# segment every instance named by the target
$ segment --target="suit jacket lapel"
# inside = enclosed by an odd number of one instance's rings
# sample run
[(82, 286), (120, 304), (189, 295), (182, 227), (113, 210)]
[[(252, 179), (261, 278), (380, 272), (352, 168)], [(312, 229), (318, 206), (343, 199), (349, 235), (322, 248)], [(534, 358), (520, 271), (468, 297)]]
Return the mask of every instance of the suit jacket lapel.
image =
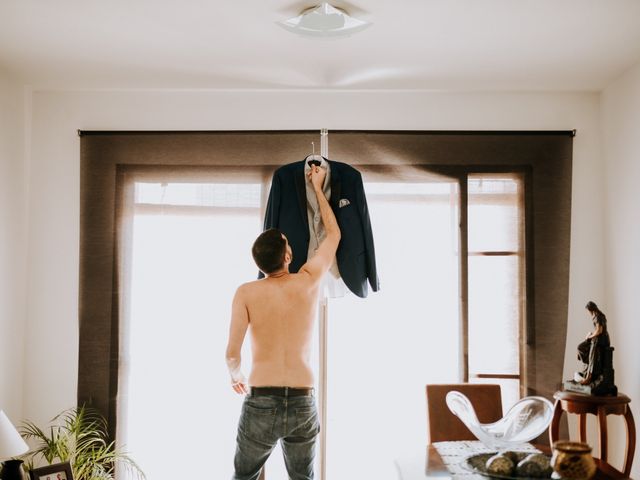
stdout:
[(300, 211), (303, 221), (308, 233), (309, 228), (307, 210), (306, 181), (304, 171), (304, 160), (295, 168), (294, 175), (295, 185), (297, 194)]
[(331, 180), (330, 179), (331, 189), (330, 204), (333, 210), (337, 211), (341, 194), (341, 184), (339, 172), (337, 165), (333, 162), (326, 160), (329, 164), (330, 168), (330, 172)]

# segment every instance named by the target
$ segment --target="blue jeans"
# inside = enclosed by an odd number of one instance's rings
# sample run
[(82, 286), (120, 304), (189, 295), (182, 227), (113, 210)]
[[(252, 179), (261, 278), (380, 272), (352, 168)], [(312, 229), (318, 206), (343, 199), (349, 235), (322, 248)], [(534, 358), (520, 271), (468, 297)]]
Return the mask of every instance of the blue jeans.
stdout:
[(236, 452), (234, 461), (235, 473), (232, 480), (257, 480), (264, 465), (276, 444), (280, 440), (287, 472), (291, 480), (312, 480), (314, 476), (313, 468), (316, 437), (320, 430), (314, 395), (288, 397), (265, 395), (247, 395), (244, 401), (238, 427)]

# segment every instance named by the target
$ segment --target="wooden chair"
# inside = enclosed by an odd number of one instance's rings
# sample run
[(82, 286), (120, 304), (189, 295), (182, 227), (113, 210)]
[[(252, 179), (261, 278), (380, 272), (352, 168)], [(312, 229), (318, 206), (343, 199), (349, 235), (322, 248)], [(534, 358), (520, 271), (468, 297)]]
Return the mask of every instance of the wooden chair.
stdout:
[(492, 423), (503, 417), (500, 386), (496, 384), (432, 384), (426, 386), (427, 413), (428, 423), (428, 443), (444, 441), (475, 440), (477, 439), (458, 418), (448, 408), (445, 401), (446, 395), (449, 391), (455, 390), (460, 392), (469, 398), (476, 412), (481, 423)]

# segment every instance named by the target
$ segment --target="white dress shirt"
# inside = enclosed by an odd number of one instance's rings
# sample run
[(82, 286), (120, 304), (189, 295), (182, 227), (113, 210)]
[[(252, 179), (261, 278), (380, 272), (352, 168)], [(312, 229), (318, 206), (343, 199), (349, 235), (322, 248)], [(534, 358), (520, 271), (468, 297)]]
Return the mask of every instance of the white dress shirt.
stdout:
[[(307, 258), (310, 259), (314, 256), (321, 242), (326, 236), (325, 226), (322, 222), (320, 211), (315, 192), (308, 175), (311, 170), (307, 160), (304, 165), (307, 205), (307, 212), (310, 238)], [(341, 297), (345, 295), (346, 291), (346, 286), (342, 280), (340, 275), (335, 257), (329, 270), (331, 274), (326, 276), (324, 282), (327, 297)], [(316, 156), (314, 159), (320, 160), (320, 168), (325, 169), (327, 173), (323, 185), (323, 192), (327, 200), (330, 201), (331, 195), (331, 177), (330, 166), (324, 157)]]

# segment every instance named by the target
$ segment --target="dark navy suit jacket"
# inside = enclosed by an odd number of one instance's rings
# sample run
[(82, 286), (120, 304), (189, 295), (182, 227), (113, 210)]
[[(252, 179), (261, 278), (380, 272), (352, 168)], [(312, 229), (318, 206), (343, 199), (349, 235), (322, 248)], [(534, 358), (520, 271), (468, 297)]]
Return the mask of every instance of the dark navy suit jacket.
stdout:
[[(368, 282), (374, 291), (379, 291), (379, 281), (377, 276), (374, 245), (370, 220), (361, 175), (356, 169), (344, 163), (328, 160), (330, 167), (331, 197), (330, 203), (341, 231), (341, 240), (336, 253), (337, 263), (340, 274), (347, 287), (356, 295), (365, 298), (368, 294)], [(310, 233), (308, 224), (304, 166), (304, 160), (280, 167), (274, 173), (265, 216), (264, 229), (277, 228), (285, 234), (292, 249), (293, 257), (288, 271), (296, 273), (307, 260)]]

